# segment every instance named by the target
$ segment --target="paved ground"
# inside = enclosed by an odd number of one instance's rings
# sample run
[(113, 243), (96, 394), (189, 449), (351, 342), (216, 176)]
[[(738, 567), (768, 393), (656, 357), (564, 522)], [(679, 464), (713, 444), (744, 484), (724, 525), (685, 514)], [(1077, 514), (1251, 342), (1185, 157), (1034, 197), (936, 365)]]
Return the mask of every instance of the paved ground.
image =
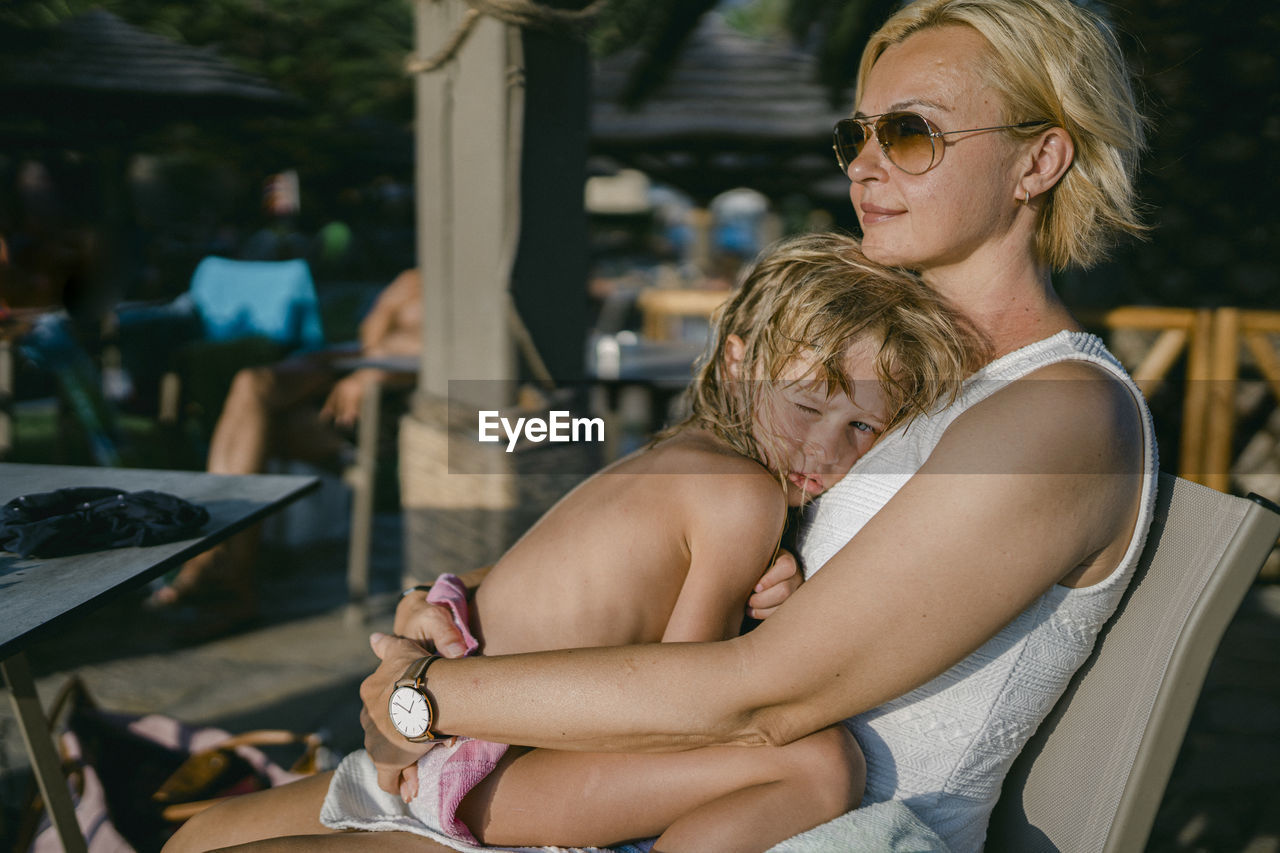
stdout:
[[(202, 642), (182, 638), (170, 628), (140, 616), (136, 601), (124, 601), (99, 611), (65, 636), (32, 650), (30, 657), (42, 697), (51, 695), (71, 671), (81, 671), (92, 692), (105, 707), (127, 711), (160, 711), (191, 722), (218, 724), (234, 731), (263, 726), (327, 731), (334, 749), (345, 751), (359, 746), (357, 685), (374, 663), (366, 643), (370, 628), (386, 628), (399, 579), (401, 553), (398, 515), (378, 516), (372, 583), (384, 607), (368, 626), (349, 626), (343, 612), (345, 547), (340, 544), (266, 553), (261, 573), (262, 596), (270, 616), (236, 633)], [(1220, 649), (1160, 813), (1149, 850), (1264, 853), (1280, 851), (1280, 609), (1280, 585), (1255, 586)], [(0, 706), (0, 850), (9, 848), (14, 805), (27, 782), (26, 762), (7, 702)]]

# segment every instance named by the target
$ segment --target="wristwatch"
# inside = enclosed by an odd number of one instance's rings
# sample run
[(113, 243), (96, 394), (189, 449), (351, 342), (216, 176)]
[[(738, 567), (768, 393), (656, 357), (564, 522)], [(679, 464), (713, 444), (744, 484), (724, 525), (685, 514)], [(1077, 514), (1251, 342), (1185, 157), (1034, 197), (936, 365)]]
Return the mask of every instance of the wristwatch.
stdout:
[(432, 731), (436, 715), (435, 702), (428, 690), (426, 674), (428, 667), (442, 656), (432, 654), (414, 661), (396, 683), (390, 698), (388, 709), (390, 718), (396, 730), (411, 742), (425, 742), (439, 740), (449, 736)]

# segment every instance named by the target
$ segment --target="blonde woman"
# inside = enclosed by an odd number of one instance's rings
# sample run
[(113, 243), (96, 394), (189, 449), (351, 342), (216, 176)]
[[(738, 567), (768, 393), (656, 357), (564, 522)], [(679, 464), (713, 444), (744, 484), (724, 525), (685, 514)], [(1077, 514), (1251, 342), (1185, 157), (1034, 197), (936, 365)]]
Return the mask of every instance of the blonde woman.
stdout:
[[(1119, 49), (1104, 22), (1069, 0), (919, 0), (900, 9), (872, 38), (861, 61), (854, 115), (837, 127), (836, 142), (870, 259), (915, 270), (990, 340), (993, 355), (946, 410), (885, 437), (816, 503), (800, 544), (808, 580), (755, 631), (731, 640), (440, 661), (430, 670), (438, 730), (545, 748), (600, 753), (679, 753), (699, 746), (788, 744), (843, 719), (867, 757), (865, 804), (904, 803), (954, 851), (980, 851), (1004, 773), (1089, 651), (1131, 577), (1150, 523), (1158, 468), (1149, 415), (1139, 391), (1099, 340), (1083, 333), (1052, 288), (1053, 269), (1096, 262), (1112, 239), (1137, 232), (1132, 183), (1144, 130)], [(398, 736), (383, 709), (393, 684), (422, 652), (415, 642), (384, 636), (375, 645), (383, 664), (364, 684), (367, 746), (388, 781), (422, 749)], [(398, 633), (428, 637), (447, 652), (455, 634), (436, 609), (411, 596), (397, 616)]]
[[(643, 449), (590, 478), (549, 511), (491, 570), (470, 607), (458, 579), (446, 575), (428, 594), (432, 603), (451, 601), (468, 645), (494, 655), (631, 643), (698, 643), (737, 637), (746, 601), (777, 550), (787, 507), (800, 507), (829, 488), (880, 438), (954, 398), (960, 378), (980, 363), (982, 347), (976, 335), (915, 277), (867, 262), (852, 237), (829, 234), (794, 238), (765, 253), (715, 320), (712, 347), (691, 389), (691, 415)], [(321, 814), (327, 779), (235, 802), (195, 822), (174, 839), (174, 850), (261, 836), (264, 813), (273, 820), (305, 810), (329, 828), (429, 834), (466, 843), (610, 844), (659, 834), (658, 849), (735, 850), (770, 844), (838, 816), (856, 805), (862, 794), (862, 756), (847, 729), (834, 725), (776, 749), (702, 749), (673, 756), (594, 756), (565, 751), (527, 750), (466, 738), (431, 749), (399, 778), (399, 799), (380, 790), (376, 768), (364, 752), (349, 757), (337, 771)], [(419, 697), (406, 688), (389, 702), (401, 728), (415, 737), (430, 725), (426, 718), (410, 729)]]

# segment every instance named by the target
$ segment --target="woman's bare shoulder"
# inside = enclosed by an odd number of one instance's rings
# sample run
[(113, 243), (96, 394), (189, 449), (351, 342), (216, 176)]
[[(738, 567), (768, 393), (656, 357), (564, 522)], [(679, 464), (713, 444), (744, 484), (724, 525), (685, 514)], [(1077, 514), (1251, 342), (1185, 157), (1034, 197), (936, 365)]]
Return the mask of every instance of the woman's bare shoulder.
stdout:
[(1142, 456), (1142, 414), (1132, 391), (1118, 376), (1092, 363), (1075, 360), (1046, 365), (1011, 383), (964, 411), (944, 436), (943, 444), (954, 445), (967, 438), (966, 444), (983, 446), (1001, 458), (1024, 458), (1042, 472), (1067, 473), (1119, 473), (1117, 465), (1127, 474), (1139, 469)]
[(982, 494), (964, 506), (989, 510), (992, 531), (1017, 527), (1062, 545), (1058, 552), (1037, 560), (1049, 572), (1061, 569), (1055, 581), (1088, 565), (1110, 570), (1128, 545), (1140, 505), (1145, 461), (1143, 414), (1129, 387), (1115, 375), (1086, 362), (1065, 362), (1044, 367), (1014, 382), (964, 411), (946, 430), (921, 473), (981, 475), (958, 478), (969, 491)]

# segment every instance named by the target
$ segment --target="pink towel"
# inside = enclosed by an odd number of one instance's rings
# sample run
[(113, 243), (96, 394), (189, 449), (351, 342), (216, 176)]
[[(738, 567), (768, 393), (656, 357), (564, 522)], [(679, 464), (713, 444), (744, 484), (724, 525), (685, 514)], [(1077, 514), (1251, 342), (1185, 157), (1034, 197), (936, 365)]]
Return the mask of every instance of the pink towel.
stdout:
[(469, 607), (467, 597), (467, 590), (460, 578), (453, 574), (446, 573), (438, 577), (431, 586), (426, 599), (428, 603), (445, 605), (450, 609), (455, 626), (461, 631), (466, 648), (466, 655), (474, 654), (479, 649), (479, 643), (469, 629)]
[[(457, 810), (467, 794), (493, 771), (507, 750), (507, 745), (459, 736), (450, 743), (435, 746), (418, 761), (419, 795), (411, 805), (411, 811), (434, 803), (436, 825), (451, 837), (471, 843), (478, 843), (467, 826), (457, 816)], [(466, 587), (456, 575), (444, 574), (435, 581), (427, 596), (428, 602), (447, 606), (464, 640), (467, 656), (476, 653), (480, 645), (469, 629), (469, 609)]]

